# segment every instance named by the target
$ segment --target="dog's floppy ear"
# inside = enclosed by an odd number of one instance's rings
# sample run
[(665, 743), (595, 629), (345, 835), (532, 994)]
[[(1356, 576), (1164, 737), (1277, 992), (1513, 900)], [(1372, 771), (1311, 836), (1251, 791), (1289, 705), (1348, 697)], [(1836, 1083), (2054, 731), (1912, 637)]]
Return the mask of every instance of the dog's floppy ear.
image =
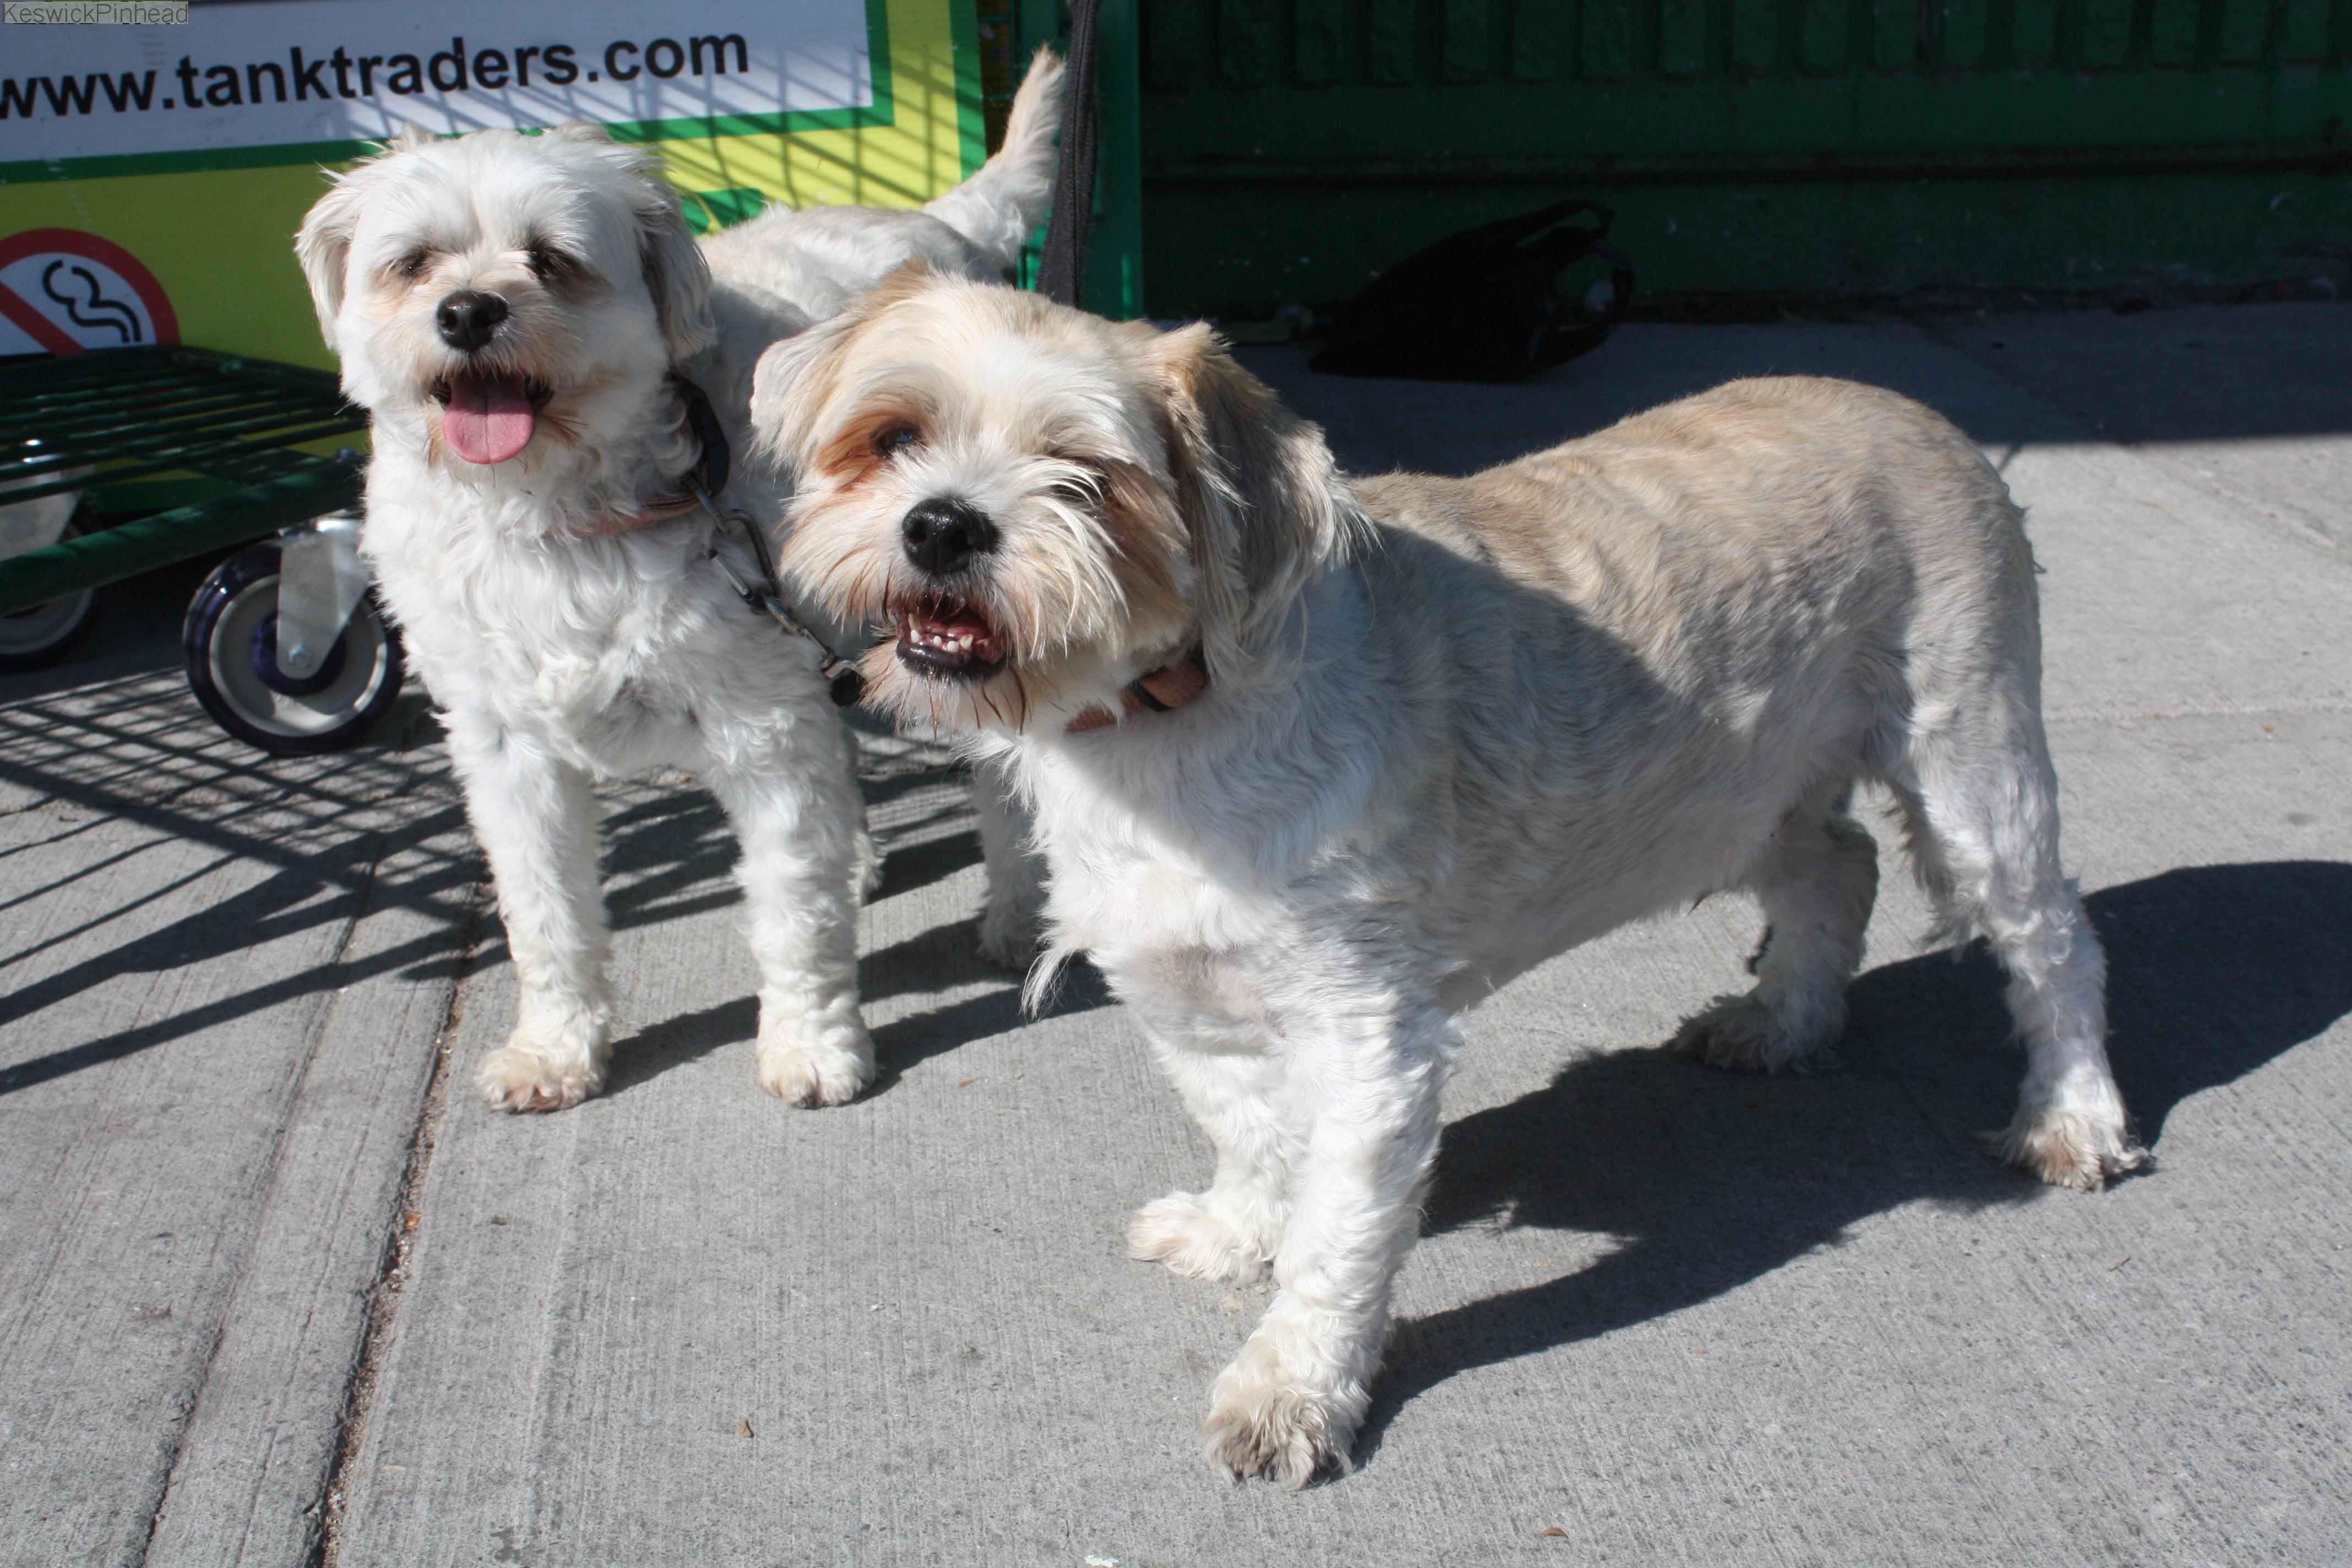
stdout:
[(830, 392), (840, 384), (839, 363), (859, 330), (893, 304), (924, 289), (940, 276), (927, 262), (918, 258), (901, 264), (872, 289), (856, 297), (839, 312), (770, 346), (761, 355), (755, 368), (750, 414), (756, 438), (768, 455), (796, 472), (806, 468)]
[(855, 330), (864, 321), (853, 310), (830, 317), (775, 343), (761, 353), (754, 371), (750, 415), (755, 440), (768, 456), (796, 474), (806, 468), (816, 420), (826, 400), (826, 393), (838, 378), (832, 373)]
[(710, 345), (717, 338), (711, 306), (711, 279), (708, 265), (683, 215), (681, 197), (665, 177), (659, 155), (612, 143), (598, 127), (565, 126), (558, 133), (590, 145), (596, 152), (640, 176), (629, 199), (638, 228), (644, 277), (655, 301), (661, 328), (672, 359), (683, 359)]
[(333, 177), (329, 192), (312, 206), (297, 234), (295, 247), (325, 339), (331, 348), (336, 347), (335, 326), (343, 301), (346, 262), (359, 217), (364, 183), (364, 168)]
[(1150, 350), (1160, 373), (1171, 474), (1199, 577), (1197, 594), (1203, 629), (1214, 658), (1216, 642), (1240, 636), (1281, 612), (1313, 569), (1345, 548), (1355, 513), (1340, 485), (1320, 428), (1291, 413), (1265, 384), (1236, 363), (1204, 323), (1152, 335)]
[(646, 281), (654, 295), (664, 334), (673, 358), (683, 359), (717, 341), (711, 305), (711, 280), (708, 266), (682, 215), (680, 199), (675, 190), (663, 183), (661, 204), (640, 214)]
[(383, 143), (383, 151), (343, 174), (331, 175), (331, 189), (309, 212), (296, 237), (296, 250), (328, 345), (335, 347), (334, 325), (342, 303), (348, 255), (372, 169), (390, 159), (430, 143), (436, 139), (422, 127), (408, 123)]
[(604, 126), (568, 121), (547, 132), (551, 139), (578, 145), (585, 153), (630, 176), (625, 198), (637, 230), (642, 273), (656, 305), (659, 324), (672, 360), (683, 359), (710, 345), (716, 339), (709, 268), (684, 217), (680, 195), (667, 181), (660, 155), (651, 150), (614, 142)]

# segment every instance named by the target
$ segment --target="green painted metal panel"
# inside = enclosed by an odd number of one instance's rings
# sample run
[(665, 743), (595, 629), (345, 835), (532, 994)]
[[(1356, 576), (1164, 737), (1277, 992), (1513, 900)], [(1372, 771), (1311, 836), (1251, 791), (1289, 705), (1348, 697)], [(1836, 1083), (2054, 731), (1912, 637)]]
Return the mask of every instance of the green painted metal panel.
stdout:
[(0, 372), (0, 491), (12, 500), (89, 489), (121, 491), (127, 482), (184, 486), (184, 475), (201, 475), (215, 493), (152, 517), (0, 561), (0, 615), (13, 614), (57, 596), (268, 535), (285, 526), (359, 502), (362, 468), (354, 453), (324, 456), (299, 449), (325, 440), (362, 438), (366, 416), (344, 402), (335, 377), (325, 372), (186, 348), (149, 346), (13, 362)]
[(1367, 8), (1368, 53), (1367, 74), (1371, 81), (1385, 84), (1405, 83), (1412, 79), (1416, 46), (1412, 0), (1370, 0)]
[(1573, 193), (1609, 202), (1648, 293), (1900, 293), (1927, 286), (2095, 290), (2155, 284), (2221, 288), (2345, 274), (2352, 247), (2352, 0), (1147, 0), (1141, 117), (1143, 209), (1153, 314), (1265, 315), (1281, 304), (1343, 300), (1375, 270), (1444, 233)]
[(1339, 69), (1344, 14), (1340, 0), (1299, 0), (1296, 14), (1294, 68), (1296, 79), (1304, 86), (1322, 85), (1337, 79)]
[(16, 614), (62, 595), (119, 581), (154, 568), (257, 540), (307, 520), (355, 506), (361, 500), (362, 478), (358, 465), (329, 461), (244, 488), (226, 497), (194, 503), (0, 562), (0, 616)]

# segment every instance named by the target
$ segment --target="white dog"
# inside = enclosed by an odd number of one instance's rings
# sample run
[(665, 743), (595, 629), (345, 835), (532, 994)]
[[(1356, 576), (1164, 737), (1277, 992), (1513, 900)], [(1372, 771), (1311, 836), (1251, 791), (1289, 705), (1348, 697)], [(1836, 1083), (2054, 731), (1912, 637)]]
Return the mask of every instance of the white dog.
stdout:
[[(751, 944), (761, 973), (757, 1058), (761, 1086), (799, 1105), (843, 1102), (870, 1081), (874, 1061), (857, 993), (855, 902), (872, 868), (847, 739), (820, 677), (817, 648), (750, 606), (730, 581), (761, 582), (747, 531), (722, 526), (696, 492), (772, 524), (788, 480), (748, 451), (743, 418), (758, 354), (911, 258), (980, 277), (1006, 267), (1038, 220), (1051, 186), (1060, 65), (1042, 52), (1013, 108), (1004, 148), (970, 181), (918, 213), (843, 208), (772, 212), (697, 245), (655, 158), (579, 125), (532, 137), (497, 130), (438, 142), (414, 132), (339, 181), (306, 218), (297, 247), (349, 395), (373, 414), (363, 547), (415, 663), (442, 709), (474, 827), (487, 850), (522, 991), (518, 1025), (478, 1077), (490, 1103), (518, 1110), (567, 1108), (602, 1087), (611, 1022), (592, 778), (669, 764), (689, 770), (717, 794), (739, 835)], [(1017, 964), (1029, 952), (1016, 855), (996, 853), (982, 946)]]
[(2030, 547), (2002, 482), (1958, 429), (1885, 391), (1817, 378), (1740, 382), (1470, 479), (1340, 477), (1317, 428), (1290, 415), (1202, 330), (1111, 324), (1009, 290), (908, 274), (762, 360), (753, 422), (803, 468), (787, 563), (839, 611), (894, 616), (898, 640), (867, 657), (872, 692), (903, 715), (961, 731), (1017, 769), (1049, 864), (1052, 952), (1088, 952), (1134, 1012), (1220, 1155), (1213, 1185), (1142, 1208), (1129, 1232), (1133, 1254), (1203, 1278), (1248, 1279), (1271, 1262), (1278, 1294), (1214, 1392), (1205, 1431), (1217, 1459), (1296, 1486), (1347, 1462), (1440, 1132), (1439, 1092), (1471, 1005), (1563, 948), (1723, 889), (1753, 889), (1770, 924), (1755, 988), (1691, 1019), (1681, 1039), (1711, 1063), (1768, 1070), (1798, 1065), (1838, 1038), (1876, 883), (1873, 841), (1843, 813), (1858, 782), (1893, 792), (1929, 889), (2000, 955), (2030, 1059), (2021, 1107), (1998, 1152), (2049, 1181), (2094, 1186), (2138, 1163), (2104, 1053), (2103, 956), (2059, 860), (2055, 783), (2039, 715), (2039, 630)]

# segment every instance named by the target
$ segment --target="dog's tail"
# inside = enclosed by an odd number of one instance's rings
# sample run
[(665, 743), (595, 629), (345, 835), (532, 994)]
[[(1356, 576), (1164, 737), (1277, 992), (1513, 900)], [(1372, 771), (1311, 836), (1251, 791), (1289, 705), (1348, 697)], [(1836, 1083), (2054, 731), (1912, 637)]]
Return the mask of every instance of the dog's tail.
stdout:
[(924, 208), (962, 236), (999, 268), (1009, 268), (1045, 216), (1055, 175), (1055, 142), (1063, 94), (1065, 67), (1049, 47), (1040, 47), (1012, 104), (1002, 146), (974, 175)]

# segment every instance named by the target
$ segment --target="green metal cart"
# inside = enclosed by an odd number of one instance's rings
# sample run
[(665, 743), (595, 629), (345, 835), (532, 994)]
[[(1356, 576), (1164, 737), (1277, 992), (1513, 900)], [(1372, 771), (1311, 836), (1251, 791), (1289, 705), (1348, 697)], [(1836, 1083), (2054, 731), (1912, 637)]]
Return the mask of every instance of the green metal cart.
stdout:
[[(345, 404), (331, 374), (195, 349), (143, 347), (0, 364), (0, 668), (28, 668), (59, 657), (86, 629), (100, 588), (157, 567), (247, 544), (208, 575), (192, 601), (182, 632), (186, 674), (198, 702), (228, 732), (276, 755), (332, 751), (355, 742), (395, 700), (404, 676), (397, 636), (377, 611), (357, 549), (361, 459), (350, 447), (325, 456), (303, 449), (365, 430), (365, 415)], [(118, 527), (92, 528), (86, 498), (90, 489), (169, 476), (191, 480), (207, 495)]]

